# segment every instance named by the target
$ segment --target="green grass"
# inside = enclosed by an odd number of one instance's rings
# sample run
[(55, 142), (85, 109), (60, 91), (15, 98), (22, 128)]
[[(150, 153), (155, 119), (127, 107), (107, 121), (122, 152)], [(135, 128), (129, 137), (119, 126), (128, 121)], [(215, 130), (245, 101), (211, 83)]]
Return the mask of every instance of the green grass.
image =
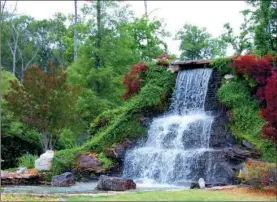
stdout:
[(123, 194), (119, 194), (106, 196), (94, 196), (96, 197), (86, 196), (68, 197), (66, 201), (275, 201), (276, 197), (270, 197), (254, 196), (247, 194), (243, 194), (237, 193), (237, 194), (221, 192), (217, 191), (201, 190), (185, 190), (181, 191), (157, 191), (139, 192)]
[(21, 167), (25, 167), (29, 169), (34, 168), (35, 166), (35, 160), (39, 158), (38, 157), (37, 155), (27, 154), (26, 154), (22, 155), (22, 156), (18, 158), (18, 166)]

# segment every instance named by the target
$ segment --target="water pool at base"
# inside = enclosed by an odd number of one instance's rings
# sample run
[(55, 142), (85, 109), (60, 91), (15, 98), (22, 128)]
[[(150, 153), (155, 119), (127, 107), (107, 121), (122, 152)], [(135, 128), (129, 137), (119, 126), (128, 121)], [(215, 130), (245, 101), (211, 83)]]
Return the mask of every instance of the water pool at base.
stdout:
[[(61, 193), (62, 194), (67, 193), (65, 194), (84, 193), (102, 193), (106, 191), (101, 191), (95, 190), (97, 183), (97, 181), (93, 182), (85, 182), (87, 183), (82, 182), (78, 182), (74, 185), (69, 187), (57, 187), (44, 185), (30, 186), (2, 186), (3, 192), (6, 193), (26, 193), (45, 194), (57, 194)], [(154, 190), (185, 189), (189, 189), (189, 187), (180, 186), (176, 186), (167, 184), (157, 184), (150, 182), (146, 183), (137, 183), (137, 189), (135, 190), (129, 190), (132, 191), (146, 191)]]

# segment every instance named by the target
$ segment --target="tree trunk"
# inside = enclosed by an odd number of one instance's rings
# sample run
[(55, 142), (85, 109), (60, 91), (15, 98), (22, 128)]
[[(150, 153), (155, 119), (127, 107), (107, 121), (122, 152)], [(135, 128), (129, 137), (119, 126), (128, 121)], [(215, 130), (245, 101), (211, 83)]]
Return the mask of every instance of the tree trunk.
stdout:
[(96, 63), (96, 69), (99, 69), (101, 64), (100, 65), (101, 60), (100, 62), (100, 56), (101, 40), (101, 0), (97, 0), (97, 42), (96, 47), (97, 45)]
[(16, 61), (16, 50), (15, 50), (12, 55), (13, 59), (12, 60), (12, 72), (15, 76)]
[[(148, 45), (149, 43), (148, 35), (146, 33), (146, 47), (148, 55), (147, 59), (146, 57), (147, 61), (150, 61), (150, 53)], [(147, 21), (147, 25), (148, 23), (148, 13), (147, 4), (147, 0), (144, 0), (145, 12), (145, 17)]]
[(76, 29), (77, 23), (77, 0), (74, 0), (75, 13), (75, 17), (74, 24), (75, 24), (74, 31), (74, 63), (76, 63), (77, 55), (77, 27)]
[(45, 130), (42, 130), (42, 144), (44, 152), (46, 152), (48, 150), (52, 150), (52, 136), (48, 134)]
[[(97, 0), (97, 43), (96, 45), (97, 49), (95, 65), (97, 70), (99, 70), (99, 69), (101, 65), (100, 53), (101, 45), (101, 0)], [(100, 90), (100, 85), (98, 81), (96, 81), (96, 92), (99, 92)]]
[(148, 15), (147, 6), (147, 0), (144, 0), (145, 11), (145, 15), (146, 19), (148, 19)]

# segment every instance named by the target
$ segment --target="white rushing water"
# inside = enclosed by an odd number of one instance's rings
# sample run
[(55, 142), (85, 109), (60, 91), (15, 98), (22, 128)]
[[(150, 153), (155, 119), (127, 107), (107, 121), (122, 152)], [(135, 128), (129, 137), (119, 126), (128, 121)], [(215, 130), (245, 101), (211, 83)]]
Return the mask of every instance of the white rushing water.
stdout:
[(209, 80), (212, 73), (211, 69), (202, 68), (204, 69), (197, 69), (182, 71), (178, 73), (175, 90), (169, 112), (165, 115), (154, 119), (149, 128), (147, 141), (142, 145), (127, 151), (125, 156), (123, 176), (133, 178), (139, 187), (171, 187), (186, 186), (189, 182), (198, 180), (200, 176), (208, 178), (212, 173), (211, 153), (214, 151), (209, 145), (210, 134), (213, 117), (206, 114), (204, 107)]

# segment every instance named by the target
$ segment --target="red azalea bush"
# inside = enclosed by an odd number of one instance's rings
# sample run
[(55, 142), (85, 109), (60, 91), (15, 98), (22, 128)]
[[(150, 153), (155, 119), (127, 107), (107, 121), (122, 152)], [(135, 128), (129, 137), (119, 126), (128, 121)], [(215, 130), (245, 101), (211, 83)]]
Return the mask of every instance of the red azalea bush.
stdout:
[(262, 110), (261, 115), (267, 122), (263, 127), (262, 129), (264, 137), (271, 139), (273, 142), (277, 143), (277, 71), (273, 71), (271, 76), (267, 79), (267, 83), (264, 89), (265, 95), (266, 104), (267, 104), (265, 108)]
[(262, 129), (263, 135), (262, 137), (270, 139), (277, 144), (277, 68), (275, 65), (276, 61), (276, 57), (270, 55), (266, 55), (263, 57), (247, 54), (249, 55), (238, 55), (232, 59), (234, 68), (237, 75), (242, 75), (247, 76), (253, 79), (257, 84), (256, 96), (258, 97), (262, 107), (261, 116), (268, 122), (264, 125)]
[(125, 100), (129, 98), (132, 94), (137, 93), (138, 93), (141, 87), (141, 80), (140, 82), (141, 77), (141, 73), (147, 70), (147, 67), (144, 62), (139, 62), (141, 63), (132, 66), (130, 71), (126, 73), (123, 79), (123, 83), (126, 88), (126, 92), (124, 93), (123, 98)]

